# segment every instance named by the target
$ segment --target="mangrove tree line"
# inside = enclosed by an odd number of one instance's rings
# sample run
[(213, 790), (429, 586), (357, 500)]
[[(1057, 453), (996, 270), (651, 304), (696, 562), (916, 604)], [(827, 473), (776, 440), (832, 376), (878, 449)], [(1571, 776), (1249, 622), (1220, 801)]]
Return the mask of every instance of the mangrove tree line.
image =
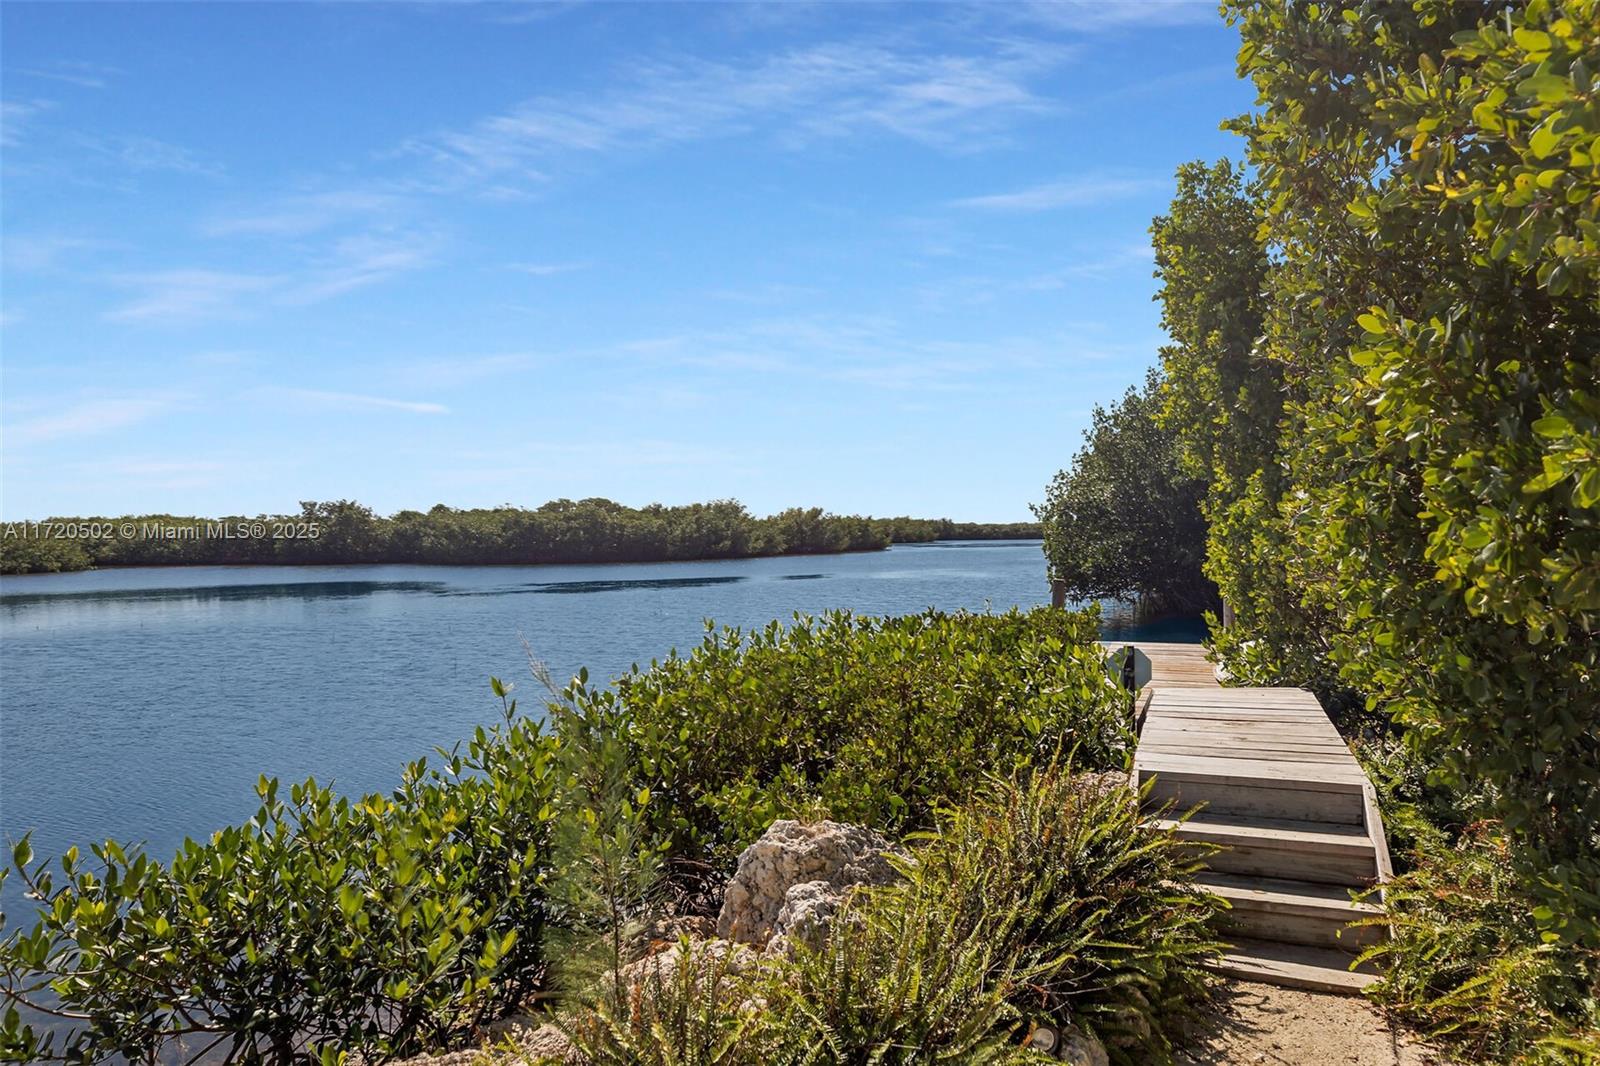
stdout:
[(429, 564), (510, 564), (675, 561), (877, 550), (899, 543), (954, 539), (998, 539), (1038, 537), (1037, 525), (960, 523), (946, 519), (880, 518), (835, 515), (818, 508), (793, 508), (759, 518), (737, 501), (632, 508), (601, 497), (576, 501), (559, 499), (535, 508), (458, 509), (439, 504), (427, 511), (403, 510), (386, 517), (354, 501), (304, 502), (297, 514), (209, 518), (160, 514), (65, 518), (0, 524), (0, 573), (54, 572), (113, 566), (180, 565), (410, 563)]

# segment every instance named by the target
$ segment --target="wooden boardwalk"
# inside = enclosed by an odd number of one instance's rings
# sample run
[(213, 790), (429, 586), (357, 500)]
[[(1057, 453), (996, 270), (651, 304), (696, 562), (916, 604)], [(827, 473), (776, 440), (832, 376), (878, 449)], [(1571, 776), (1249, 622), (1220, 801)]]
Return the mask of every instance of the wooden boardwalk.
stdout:
[[(1200, 646), (1133, 642), (1150, 659), (1150, 679), (1140, 695), (1142, 725), (1133, 774), (1140, 785), (1152, 780), (1151, 803), (1158, 808), (1158, 822), (1192, 842), (1220, 847), (1197, 881), (1230, 903), (1227, 923), (1235, 943), (1218, 968), (1235, 976), (1327, 991), (1354, 992), (1374, 979), (1370, 973), (1350, 973), (1352, 955), (1381, 935), (1381, 925), (1350, 927), (1350, 922), (1382, 915), (1381, 907), (1351, 900), (1351, 891), (1388, 879), (1389, 861), (1372, 785), (1312, 693), (1296, 688), (1222, 687)], [(1180, 816), (1196, 806), (1200, 809), (1186, 820)]]

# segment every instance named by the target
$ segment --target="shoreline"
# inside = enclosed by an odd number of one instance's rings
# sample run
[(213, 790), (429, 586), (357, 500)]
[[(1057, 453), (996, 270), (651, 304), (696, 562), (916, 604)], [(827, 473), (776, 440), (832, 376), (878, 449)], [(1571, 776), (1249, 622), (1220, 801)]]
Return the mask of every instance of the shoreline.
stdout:
[(834, 551), (793, 551), (678, 558), (552, 561), (464, 562), (409, 560), (356, 561), (300, 561), (296, 560), (227, 562), (207, 561), (121, 564), (115, 563), (71, 569), (12, 572), (0, 571), (0, 579), (31, 578), (100, 572), (122, 572), (152, 570), (195, 570), (209, 568), (265, 570), (295, 568), (339, 568), (413, 566), (446, 568), (454, 570), (479, 569), (501, 569), (568, 566), (581, 567), (711, 563), (737, 562), (747, 560), (788, 558), (817, 558), (885, 552), (898, 547), (914, 547), (941, 544), (986, 544), (1005, 545), (1042, 544), (1042, 538), (979, 538), (964, 537), (892, 542), (883, 546), (847, 548)]

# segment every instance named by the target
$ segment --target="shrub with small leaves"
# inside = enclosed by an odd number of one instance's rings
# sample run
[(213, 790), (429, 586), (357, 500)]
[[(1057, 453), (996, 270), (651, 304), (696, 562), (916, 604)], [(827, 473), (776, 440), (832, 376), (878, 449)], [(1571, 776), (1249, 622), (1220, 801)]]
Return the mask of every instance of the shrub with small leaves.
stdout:
[(1043, 609), (990, 614), (928, 612), (898, 618), (869, 618), (838, 612), (754, 631), (711, 630), (699, 647), (623, 676), (617, 686), (641, 787), (649, 787), (659, 832), (674, 859), (706, 862), (722, 870), (778, 817), (825, 817), (872, 826), (888, 834), (929, 824), (934, 808), (962, 801), (982, 777), (1045, 761), (1062, 746), (1075, 748), (1080, 765), (1098, 770), (1125, 767), (1133, 739), (1125, 695), (1102, 667), (1094, 614)]
[[(286, 803), (277, 780), (259, 781), (260, 808), (250, 822), (219, 831), (206, 843), (188, 841), (166, 865), (115, 841), (94, 846), (92, 863), (72, 848), (55, 864), (35, 860), (26, 838), (15, 847), (12, 873), (22, 879), (41, 910), (31, 927), (11, 929), (0, 942), (0, 996), (13, 1001), (0, 1022), (0, 1046), (6, 1059), (100, 1061), (117, 1054), (136, 1061), (206, 1053), (223, 1062), (295, 1063), (336, 1060), (340, 1052), (360, 1050), (374, 1061), (447, 1044), (527, 999), (545, 982), (546, 891), (557, 779), (554, 742), (535, 721), (518, 717), (497, 680), (506, 718), (492, 730), (479, 729), (464, 751), (443, 752), (441, 766), (412, 763), (394, 794), (347, 799), (313, 780), (291, 786)], [(26, 1022), (16, 1004), (65, 1021), (59, 1032)]]

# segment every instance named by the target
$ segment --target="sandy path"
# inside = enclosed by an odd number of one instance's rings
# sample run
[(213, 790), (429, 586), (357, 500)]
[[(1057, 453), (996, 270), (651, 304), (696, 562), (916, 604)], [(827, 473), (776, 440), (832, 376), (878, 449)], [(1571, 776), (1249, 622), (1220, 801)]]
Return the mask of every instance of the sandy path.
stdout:
[(1221, 990), (1221, 1007), (1216, 1025), (1197, 1031), (1187, 1049), (1177, 1054), (1179, 1066), (1418, 1066), (1446, 1064), (1364, 999), (1307, 992), (1248, 982), (1230, 982)]

